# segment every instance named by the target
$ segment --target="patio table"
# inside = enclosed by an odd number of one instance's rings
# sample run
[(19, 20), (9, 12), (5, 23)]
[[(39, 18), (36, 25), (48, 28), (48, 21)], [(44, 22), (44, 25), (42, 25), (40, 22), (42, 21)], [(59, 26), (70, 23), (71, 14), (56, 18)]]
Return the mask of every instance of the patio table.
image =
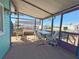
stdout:
[(40, 31), (37, 31), (40, 33), (44, 35), (48, 35), (52, 33), (49, 32), (44, 30)]
[(50, 35), (51, 33), (47, 31), (43, 30), (42, 31), (38, 31), (45, 39), (46, 37), (46, 35)]

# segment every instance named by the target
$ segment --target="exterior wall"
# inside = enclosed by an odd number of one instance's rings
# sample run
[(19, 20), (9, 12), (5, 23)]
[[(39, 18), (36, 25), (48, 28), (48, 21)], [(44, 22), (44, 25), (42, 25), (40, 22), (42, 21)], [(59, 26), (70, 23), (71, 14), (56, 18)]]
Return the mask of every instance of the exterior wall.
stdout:
[[(4, 14), (3, 27), (3, 33), (4, 34), (0, 35), (0, 59), (2, 59), (5, 54), (8, 50), (10, 46), (10, 21), (9, 12), (6, 10), (4, 10)], [(9, 0), (0, 0), (0, 2), (5, 6), (3, 7), (9, 9)]]

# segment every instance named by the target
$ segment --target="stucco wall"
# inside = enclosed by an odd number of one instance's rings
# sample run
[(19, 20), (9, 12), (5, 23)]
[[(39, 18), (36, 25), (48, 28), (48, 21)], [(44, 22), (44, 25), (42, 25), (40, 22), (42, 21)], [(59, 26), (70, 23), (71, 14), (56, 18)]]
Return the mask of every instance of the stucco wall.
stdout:
[[(3, 33), (4, 34), (0, 35), (0, 59), (2, 59), (5, 54), (8, 50), (10, 46), (10, 21), (9, 12), (6, 10), (4, 10), (4, 14), (3, 27)], [(9, 9), (9, 0), (0, 0), (0, 2), (5, 6), (3, 7)]]

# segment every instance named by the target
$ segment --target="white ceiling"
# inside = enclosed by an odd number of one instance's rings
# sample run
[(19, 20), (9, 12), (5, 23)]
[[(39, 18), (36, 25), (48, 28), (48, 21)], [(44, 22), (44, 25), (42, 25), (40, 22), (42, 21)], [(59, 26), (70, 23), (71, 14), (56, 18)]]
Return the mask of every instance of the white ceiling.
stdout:
[[(30, 5), (30, 4), (24, 2), (23, 0), (13, 0), (13, 1), (16, 7), (16, 6), (18, 11), (22, 13), (27, 14), (27, 15), (33, 16), (38, 18), (44, 18), (49, 16), (58, 12), (59, 12), (65, 9), (69, 8), (76, 5), (79, 4), (79, 0), (25, 0), (27, 2), (31, 3), (31, 4), (33, 4), (33, 5)], [(34, 7), (33, 5), (36, 5), (37, 7), (39, 7), (39, 8)], [(39, 8), (41, 8), (40, 10)], [(43, 9), (42, 11), (41, 9)], [(45, 10), (44, 12), (43, 10)], [(12, 8), (13, 8), (13, 7)], [(46, 12), (45, 12), (46, 11)]]

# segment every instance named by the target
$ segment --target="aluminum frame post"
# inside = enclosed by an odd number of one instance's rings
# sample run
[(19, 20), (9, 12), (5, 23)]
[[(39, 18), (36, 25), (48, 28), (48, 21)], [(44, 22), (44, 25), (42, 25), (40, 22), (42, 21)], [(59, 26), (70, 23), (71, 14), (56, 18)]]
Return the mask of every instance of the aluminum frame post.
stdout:
[(43, 30), (43, 20), (41, 20), (41, 30)]
[(54, 17), (52, 17), (51, 28), (51, 36), (53, 34), (53, 30), (54, 24)]
[(61, 38), (61, 34), (62, 26), (63, 18), (63, 14), (61, 14), (60, 26), (59, 31), (59, 41)]

